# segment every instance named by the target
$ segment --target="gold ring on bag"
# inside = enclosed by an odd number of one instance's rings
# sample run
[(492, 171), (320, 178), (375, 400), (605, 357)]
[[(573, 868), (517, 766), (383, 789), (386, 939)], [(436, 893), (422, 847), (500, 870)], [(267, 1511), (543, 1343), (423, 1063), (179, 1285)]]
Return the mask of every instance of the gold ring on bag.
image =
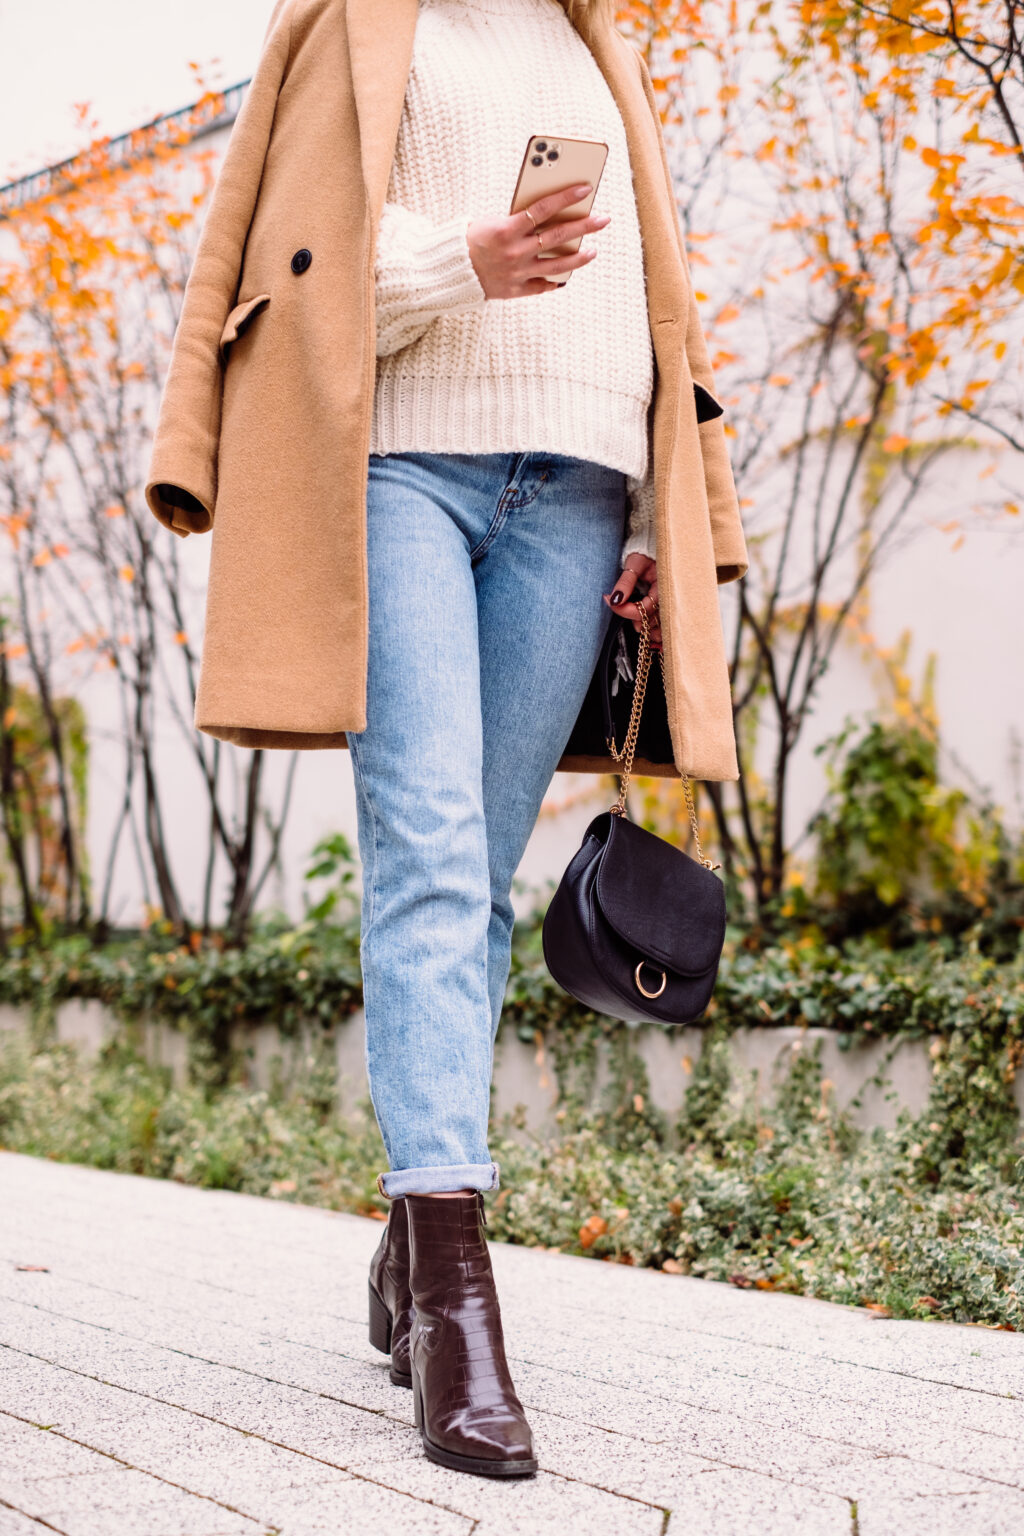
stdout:
[(661, 973), (661, 983), (657, 990), (651, 991), (644, 986), (641, 977), (642, 968), (650, 962), (642, 959), (635, 969), (634, 977), (637, 988), (643, 996), (649, 999), (655, 999), (661, 996), (667, 986), (667, 974), (663, 969)]

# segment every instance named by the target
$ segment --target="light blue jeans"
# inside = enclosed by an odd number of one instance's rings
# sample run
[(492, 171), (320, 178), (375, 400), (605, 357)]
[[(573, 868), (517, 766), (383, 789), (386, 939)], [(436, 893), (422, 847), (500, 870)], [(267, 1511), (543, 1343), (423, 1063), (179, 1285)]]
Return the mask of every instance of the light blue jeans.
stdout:
[(367, 500), (370, 628), (367, 729), (348, 735), (357, 794), (358, 837), (363, 868), (361, 948), (369, 1089), (391, 1169), (377, 1180), (385, 1196), (498, 1187), (498, 1172), (487, 1143), (493, 1051), (510, 964), (512, 881), (590, 680), (611, 613), (601, 599), (619, 576), (626, 496), (624, 474), (586, 460), (540, 452), (474, 454), (406, 452), (370, 456)]

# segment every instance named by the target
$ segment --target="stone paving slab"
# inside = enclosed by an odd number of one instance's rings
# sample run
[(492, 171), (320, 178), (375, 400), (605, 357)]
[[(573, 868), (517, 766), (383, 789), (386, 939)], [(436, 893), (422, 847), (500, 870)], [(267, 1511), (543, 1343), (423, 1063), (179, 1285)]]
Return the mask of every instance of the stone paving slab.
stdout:
[(1024, 1338), (981, 1329), (876, 1320), (863, 1311), (493, 1244), (512, 1370), (535, 1431), (542, 1472), (512, 1486), (451, 1472), (425, 1461), (412, 1422), (411, 1394), (392, 1386), (365, 1333), (366, 1266), (381, 1226), (362, 1218), (0, 1154), (0, 1536), (301, 1536), (386, 1531), (388, 1536), (700, 1536), (918, 1536), (997, 1536), (1024, 1531)]

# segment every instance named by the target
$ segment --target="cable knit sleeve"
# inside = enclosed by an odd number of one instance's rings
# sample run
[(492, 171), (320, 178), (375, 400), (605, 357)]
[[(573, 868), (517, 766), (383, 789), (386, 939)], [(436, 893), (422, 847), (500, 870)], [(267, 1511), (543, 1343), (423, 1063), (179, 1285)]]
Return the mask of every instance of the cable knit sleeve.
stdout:
[(621, 562), (623, 566), (629, 554), (638, 552), (656, 560), (655, 499), (654, 490), (653, 413), (649, 402), (646, 423), (647, 444), (646, 470), (643, 476), (627, 476), (626, 484), (628, 504), (627, 535), (621, 554)]
[(627, 537), (622, 550), (621, 560), (623, 564), (630, 553), (638, 552), (656, 560), (656, 547), (653, 466), (649, 466), (645, 479), (627, 478), (627, 486), (629, 510), (627, 528)]
[(486, 296), (471, 261), (467, 241), (468, 216), (461, 215), (439, 225), (396, 203), (385, 203), (379, 228), (375, 268), (376, 314), (376, 357), (390, 356), (418, 339), (440, 314), (470, 310), (486, 302)]

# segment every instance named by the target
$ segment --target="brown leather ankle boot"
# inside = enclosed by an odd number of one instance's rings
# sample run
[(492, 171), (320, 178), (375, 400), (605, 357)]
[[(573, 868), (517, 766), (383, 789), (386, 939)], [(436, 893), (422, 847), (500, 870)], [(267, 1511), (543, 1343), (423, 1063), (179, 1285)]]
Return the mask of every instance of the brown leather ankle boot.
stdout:
[(481, 1193), (442, 1198), (420, 1195), (406, 1195), (410, 1242), (410, 1281), (415, 1315), (410, 1342), (410, 1358), (416, 1422), (428, 1458), (446, 1467), (494, 1477), (526, 1476), (536, 1471), (530, 1428), (511, 1380), (505, 1354), (498, 1302), (484, 1229), (486, 1221)]
[(370, 1265), (369, 1288), (369, 1334), (371, 1345), (391, 1357), (390, 1380), (400, 1386), (411, 1387), (409, 1360), (409, 1336), (414, 1314), (409, 1278), (410, 1262), (408, 1220), (405, 1197), (398, 1197), (392, 1202), (386, 1227)]

